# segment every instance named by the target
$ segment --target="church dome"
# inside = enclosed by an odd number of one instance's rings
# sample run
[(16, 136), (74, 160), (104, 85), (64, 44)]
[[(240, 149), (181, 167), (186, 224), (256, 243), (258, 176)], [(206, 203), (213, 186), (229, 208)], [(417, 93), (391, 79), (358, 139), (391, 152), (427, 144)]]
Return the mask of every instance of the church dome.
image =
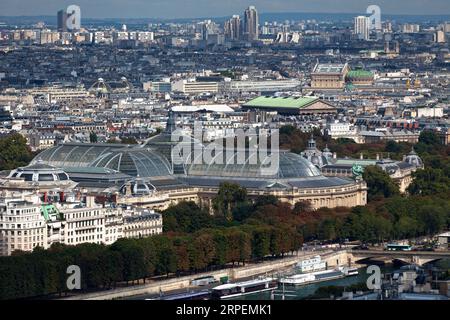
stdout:
[(406, 157), (405, 156), (404, 162), (405, 162), (416, 167), (421, 167), (423, 166), (423, 162), (422, 160), (413, 149), (412, 149)]

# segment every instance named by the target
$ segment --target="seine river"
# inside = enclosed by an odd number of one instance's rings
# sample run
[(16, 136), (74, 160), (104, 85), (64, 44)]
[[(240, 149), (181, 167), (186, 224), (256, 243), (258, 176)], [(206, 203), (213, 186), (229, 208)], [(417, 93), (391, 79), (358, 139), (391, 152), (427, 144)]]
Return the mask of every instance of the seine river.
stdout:
[[(304, 299), (314, 294), (318, 288), (322, 287), (331, 286), (344, 286), (344, 287), (366, 282), (367, 278), (371, 275), (366, 273), (366, 267), (364, 267), (357, 270), (359, 271), (358, 275), (343, 278), (321, 282), (307, 285), (299, 286), (285, 286), (285, 300), (299, 300)], [(240, 297), (235, 299), (227, 299), (230, 300), (271, 300), (271, 292), (260, 292), (262, 293), (257, 293)], [(278, 290), (275, 291), (274, 300), (279, 300), (283, 298), (281, 296), (283, 291), (281, 285)], [(387, 272), (394, 270), (393, 266), (380, 266), (382, 273)]]

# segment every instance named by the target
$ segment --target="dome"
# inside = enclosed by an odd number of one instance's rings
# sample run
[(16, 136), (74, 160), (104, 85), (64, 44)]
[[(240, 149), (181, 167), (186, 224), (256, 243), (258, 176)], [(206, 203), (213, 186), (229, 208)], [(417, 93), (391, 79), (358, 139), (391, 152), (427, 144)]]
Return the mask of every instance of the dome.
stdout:
[[(187, 170), (188, 176), (205, 176), (228, 177), (255, 178), (304, 178), (321, 176), (320, 170), (305, 158), (297, 154), (286, 152), (282, 152), (270, 155), (261, 160), (257, 152), (251, 153), (247, 150), (238, 151), (234, 150), (223, 150), (214, 155), (213, 161), (209, 163), (205, 163), (197, 156)], [(277, 154), (279, 157), (278, 166), (275, 159)]]
[(422, 167), (423, 165), (423, 163), (421, 159), (414, 150), (413, 148), (405, 158), (404, 161), (405, 162), (416, 167)]
[(137, 178), (126, 183), (120, 188), (120, 192), (125, 195), (142, 196), (149, 195), (156, 191), (156, 188), (149, 182), (147, 182), (140, 178)]
[(38, 160), (36, 163), (25, 167), (21, 167), (14, 170), (9, 174), (8, 178), (21, 178), (28, 182), (48, 183), (63, 182), (69, 182), (70, 180), (68, 175), (62, 170), (54, 167), (50, 165), (45, 164)]
[(161, 133), (148, 139), (145, 143), (145, 146), (157, 151), (164, 156), (167, 161), (172, 164), (174, 174), (185, 174), (185, 167), (182, 163), (191, 163), (194, 156), (194, 150), (203, 150), (203, 144), (198, 140), (192, 137), (180, 134), (177, 131), (174, 111), (169, 111), (168, 118), (165, 130)]
[(389, 160), (383, 160), (377, 163), (377, 165), (387, 173), (390, 175), (394, 174), (399, 171), (400, 171), (400, 167), (393, 161)]
[(109, 151), (98, 158), (89, 165), (91, 167), (105, 168), (121, 172), (134, 177), (150, 177), (167, 176), (171, 175), (170, 163), (160, 154), (147, 148), (135, 147), (123, 148)]
[(327, 144), (324, 150), (323, 149), (322, 155), (325, 159), (329, 159), (333, 157), (333, 155), (331, 151), (328, 147)]
[(321, 162), (321, 160), (319, 156), (315, 155), (313, 155), (311, 159), (311, 163), (317, 166), (320, 166)]

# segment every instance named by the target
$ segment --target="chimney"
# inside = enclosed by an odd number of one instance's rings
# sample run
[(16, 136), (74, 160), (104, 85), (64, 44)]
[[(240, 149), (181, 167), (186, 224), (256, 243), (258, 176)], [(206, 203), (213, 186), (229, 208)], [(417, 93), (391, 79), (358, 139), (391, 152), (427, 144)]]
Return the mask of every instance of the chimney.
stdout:
[(92, 195), (87, 195), (86, 198), (86, 207), (95, 207), (95, 197)]

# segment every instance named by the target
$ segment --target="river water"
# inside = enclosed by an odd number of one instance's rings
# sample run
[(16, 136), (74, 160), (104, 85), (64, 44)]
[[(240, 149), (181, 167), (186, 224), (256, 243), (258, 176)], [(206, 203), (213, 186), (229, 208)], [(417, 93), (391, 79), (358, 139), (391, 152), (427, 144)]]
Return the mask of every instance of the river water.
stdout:
[[(316, 283), (300, 286), (285, 286), (284, 290), (285, 296), (285, 300), (299, 300), (304, 299), (314, 294), (318, 288), (328, 286), (341, 286), (345, 287), (362, 283), (366, 283), (367, 278), (371, 275), (366, 273), (367, 267), (363, 267), (358, 270), (358, 275)], [(272, 300), (271, 293), (272, 292), (268, 291), (243, 296), (233, 299), (227, 299), (230, 300)], [(274, 300), (281, 300), (283, 289), (280, 285), (278, 290), (275, 291), (273, 296)], [(390, 272), (394, 269), (391, 265), (380, 266), (381, 273)]]

